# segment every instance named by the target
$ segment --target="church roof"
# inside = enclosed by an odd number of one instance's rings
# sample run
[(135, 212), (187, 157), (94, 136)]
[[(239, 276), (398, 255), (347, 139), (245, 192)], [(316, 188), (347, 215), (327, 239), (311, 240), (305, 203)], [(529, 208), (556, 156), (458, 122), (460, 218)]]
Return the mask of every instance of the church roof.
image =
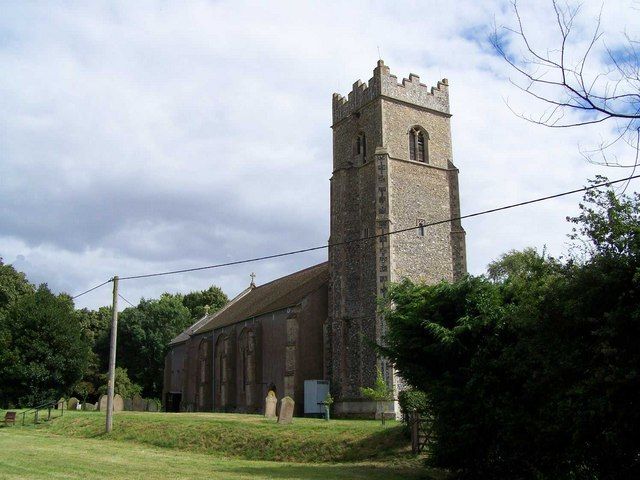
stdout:
[(242, 292), (220, 310), (201, 319), (171, 341), (170, 344), (176, 344), (187, 340), (191, 335), (203, 333), (264, 314), (293, 306), (329, 280), (328, 263), (325, 262), (274, 280), (258, 287), (251, 286)]

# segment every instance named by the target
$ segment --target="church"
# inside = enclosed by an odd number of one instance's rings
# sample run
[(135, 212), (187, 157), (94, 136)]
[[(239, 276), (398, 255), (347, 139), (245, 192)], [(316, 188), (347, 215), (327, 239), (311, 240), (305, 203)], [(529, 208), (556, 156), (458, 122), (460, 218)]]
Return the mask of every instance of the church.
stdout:
[[(333, 415), (341, 417), (370, 417), (375, 414), (376, 404), (362, 397), (360, 388), (373, 385), (379, 368), (390, 388), (397, 392), (402, 383), (391, 365), (377, 356), (372, 344), (382, 342), (386, 326), (377, 309), (377, 299), (385, 294), (387, 284), (407, 278), (417, 282), (455, 281), (466, 273), (465, 232), (460, 223), (458, 171), (453, 163), (448, 84), (447, 78), (428, 88), (414, 73), (400, 82), (380, 59), (368, 84), (358, 80), (346, 98), (339, 94), (332, 95), (333, 164), (330, 185), (330, 230), (328, 261), (261, 285), (251, 284), (219, 311), (203, 317), (171, 341), (165, 361), (163, 402), (167, 411), (219, 411), (261, 413), (268, 390), (273, 390), (279, 399), (286, 395), (295, 399), (296, 415), (304, 415), (305, 380), (327, 381), (334, 400)], [(449, 219), (454, 220), (433, 225), (428, 224)]]

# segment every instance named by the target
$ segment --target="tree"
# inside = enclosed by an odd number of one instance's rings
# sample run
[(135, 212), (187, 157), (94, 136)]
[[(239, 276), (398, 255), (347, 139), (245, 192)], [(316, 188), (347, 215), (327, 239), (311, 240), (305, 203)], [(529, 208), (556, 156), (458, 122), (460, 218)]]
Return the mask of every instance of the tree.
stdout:
[(3, 263), (2, 257), (0, 257), (0, 312), (5, 311), (13, 301), (26, 294), (33, 293), (34, 289), (33, 285), (29, 283), (24, 273), (16, 271), (14, 267)]
[(228, 301), (228, 296), (218, 287), (214, 285), (205, 290), (191, 292), (183, 297), (183, 305), (188, 308), (191, 313), (191, 317), (195, 321), (201, 318), (205, 315), (205, 307), (209, 306), (209, 312), (212, 313), (223, 307)]
[[(535, 99), (545, 108), (538, 114), (517, 114), (522, 118), (534, 123), (554, 128), (574, 127), (605, 122), (612, 123), (615, 133), (611, 139), (604, 141), (594, 150), (582, 152), (590, 161), (609, 166), (636, 168), (640, 149), (640, 61), (639, 40), (624, 33), (624, 42), (614, 48), (607, 47), (601, 27), (601, 14), (595, 20), (590, 39), (586, 44), (580, 45), (580, 27), (577, 23), (581, 7), (552, 0), (553, 19), (557, 29), (555, 44), (543, 46), (535, 43), (534, 36), (526, 27), (516, 1), (512, 3), (516, 26), (495, 29), (491, 41), (498, 54), (519, 74), (512, 83), (522, 91)], [(635, 161), (620, 162), (607, 156), (604, 151), (620, 141), (626, 142), (633, 150)], [(606, 57), (605, 66), (594, 69), (591, 64), (599, 57)]]
[(132, 380), (143, 387), (144, 396), (160, 398), (163, 382), (164, 360), (167, 351), (169, 342), (192, 323), (191, 313), (188, 308), (184, 306), (180, 297), (168, 294), (162, 294), (159, 300), (141, 300), (137, 307), (125, 309), (120, 315), (118, 337), (118, 349), (117, 356), (119, 365), (127, 369)]
[[(120, 367), (116, 367), (115, 372), (114, 393), (120, 395), (124, 398), (131, 398), (142, 393), (142, 387), (139, 385), (132, 382), (128, 375), (127, 369)], [(98, 390), (99, 394), (106, 394), (107, 392), (108, 374), (101, 375), (102, 384)]]
[(640, 353), (637, 347), (640, 337), (640, 196), (616, 196), (613, 192), (589, 191), (578, 216), (569, 220), (576, 224), (575, 235), (591, 246), (589, 257), (562, 262), (531, 250), (509, 253), (490, 266), (490, 278), (470, 276), (454, 284), (417, 285), (407, 281), (391, 287), (383, 305), (389, 329), (382, 352), (388, 356), (408, 384), (427, 393), (425, 406), (432, 424), (429, 463), (452, 470), (461, 478), (578, 479), (638, 478), (640, 474), (640, 435), (635, 426), (640, 423)]
[(64, 294), (56, 296), (43, 283), (35, 291), (21, 296), (12, 302), (4, 315), (4, 362), (0, 364), (0, 389), (7, 398), (19, 404), (27, 406), (58, 398), (69, 393), (74, 385), (82, 378), (89, 354), (89, 345), (77, 323), (71, 298)]

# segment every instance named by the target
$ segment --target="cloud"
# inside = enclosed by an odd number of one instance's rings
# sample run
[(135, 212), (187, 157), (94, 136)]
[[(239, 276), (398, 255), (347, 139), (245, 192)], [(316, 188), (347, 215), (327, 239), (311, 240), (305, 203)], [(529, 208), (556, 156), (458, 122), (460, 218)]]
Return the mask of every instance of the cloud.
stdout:
[[(559, 132), (534, 127), (516, 118), (504, 104), (507, 98), (526, 112), (536, 106), (508, 85), (511, 72), (489, 47), (486, 38), (494, 26), (512, 22), (507, 2), (468, 2), (455, 2), (279, 2), (85, 2), (5, 5), (0, 23), (0, 194), (0, 254), (38, 283), (46, 281), (55, 290), (77, 293), (116, 274), (129, 275), (211, 264), (322, 244), (329, 238), (329, 178), (331, 174), (331, 93), (347, 93), (356, 79), (369, 80), (379, 46), (388, 66), (400, 77), (416, 72), (426, 84), (447, 76), (451, 82), (454, 161), (460, 169), (462, 208), (466, 213), (579, 186), (598, 170), (579, 157), (577, 144), (589, 144), (605, 127)], [(508, 249), (547, 244), (555, 254), (565, 248), (565, 216), (574, 212), (577, 198), (567, 199), (465, 222), (470, 272), (481, 273), (487, 263)], [(232, 296), (248, 284), (250, 271), (255, 270), (261, 283), (325, 259), (325, 252), (191, 274), (122, 283), (126, 298), (154, 297), (163, 291), (186, 291), (216, 283)], [(537, 42), (552, 40), (549, 2), (541, 1), (523, 11)], [(613, 34), (636, 20), (625, 17), (623, 8), (605, 8), (602, 27)], [(79, 299), (78, 305), (97, 306), (110, 302), (107, 287)], [(592, 18), (598, 11), (585, 5), (584, 18)]]

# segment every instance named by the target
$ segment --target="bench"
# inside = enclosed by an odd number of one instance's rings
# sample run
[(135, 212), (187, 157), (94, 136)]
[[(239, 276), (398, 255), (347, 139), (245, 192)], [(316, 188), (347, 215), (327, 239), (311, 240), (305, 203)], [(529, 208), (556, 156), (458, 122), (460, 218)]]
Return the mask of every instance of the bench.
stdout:
[(7, 425), (10, 423), (14, 424), (15, 426), (16, 416), (16, 412), (12, 411), (7, 411), (4, 419), (5, 425)]

